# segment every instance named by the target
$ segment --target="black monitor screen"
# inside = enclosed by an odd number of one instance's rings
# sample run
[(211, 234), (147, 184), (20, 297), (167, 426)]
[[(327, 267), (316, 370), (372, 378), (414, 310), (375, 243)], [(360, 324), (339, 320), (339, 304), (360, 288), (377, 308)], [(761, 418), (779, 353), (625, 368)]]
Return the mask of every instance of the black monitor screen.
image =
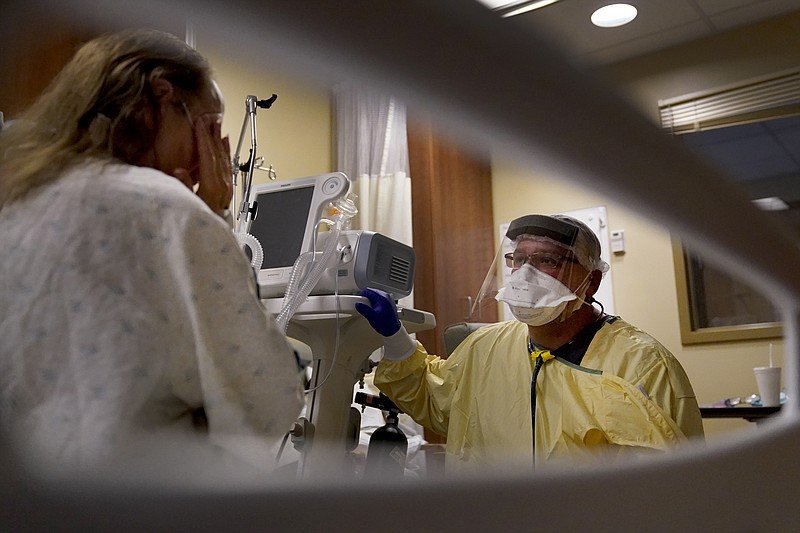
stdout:
[(272, 192), (258, 194), (256, 198), (257, 206), (256, 218), (252, 221), (249, 233), (256, 237), (262, 246), (264, 258), (261, 269), (292, 266), (301, 252), (310, 207), (314, 191), (314, 185), (306, 187), (282, 190), (278, 189)]

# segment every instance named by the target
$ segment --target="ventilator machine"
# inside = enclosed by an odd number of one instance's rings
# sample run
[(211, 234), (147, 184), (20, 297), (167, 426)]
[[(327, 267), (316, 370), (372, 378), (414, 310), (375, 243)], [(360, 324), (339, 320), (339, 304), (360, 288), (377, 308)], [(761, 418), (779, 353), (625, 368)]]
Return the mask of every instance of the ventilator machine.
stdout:
[[(245, 100), (246, 112), (240, 138), (232, 162), (235, 198), (242, 181), (235, 223), (235, 234), (256, 273), (259, 295), (266, 308), (292, 342), (299, 342), (311, 350), (311, 378), (306, 413), (286, 432), (301, 455), (298, 477), (339, 476), (347, 469), (346, 454), (357, 442), (361, 414), (352, 407), (354, 385), (370, 370), (369, 355), (382, 346), (382, 339), (355, 309), (355, 303), (367, 301), (358, 292), (368, 287), (385, 290), (396, 300), (411, 294), (416, 256), (411, 247), (375, 232), (351, 229), (351, 223), (357, 212), (347, 176), (340, 172), (277, 181), (273, 167), (263, 167), (263, 159), (256, 156), (256, 116), (258, 108), (269, 109), (278, 97), (262, 100), (250, 95)], [(399, 307), (398, 314), (409, 333), (434, 328), (435, 320), (431, 313)], [(269, 172), (270, 182), (253, 186), (252, 179), (255, 169)], [(249, 126), (250, 150), (248, 161), (240, 164), (240, 154)]]

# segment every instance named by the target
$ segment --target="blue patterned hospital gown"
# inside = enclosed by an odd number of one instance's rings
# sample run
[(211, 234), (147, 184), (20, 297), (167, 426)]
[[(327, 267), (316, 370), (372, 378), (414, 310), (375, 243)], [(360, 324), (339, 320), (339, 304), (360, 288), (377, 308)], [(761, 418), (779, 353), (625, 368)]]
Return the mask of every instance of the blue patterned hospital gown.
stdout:
[(229, 227), (180, 182), (154, 169), (94, 162), (78, 168), (0, 211), (0, 288), (0, 418), (33, 456), (80, 468), (147, 449), (131, 443), (159, 435), (199, 437), (191, 415), (203, 407), (209, 427), (198, 439), (226, 457), (237, 457), (258, 468), (269, 469), (275, 443), (284, 435), (302, 407), (301, 381), (294, 353), (256, 296), (250, 266)]

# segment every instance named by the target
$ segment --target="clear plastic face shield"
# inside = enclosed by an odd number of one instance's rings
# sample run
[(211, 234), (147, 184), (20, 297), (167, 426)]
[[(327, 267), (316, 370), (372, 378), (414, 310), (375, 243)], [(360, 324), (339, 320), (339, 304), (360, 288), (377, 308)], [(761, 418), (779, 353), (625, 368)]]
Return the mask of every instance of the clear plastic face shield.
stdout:
[(517, 319), (534, 326), (564, 319), (583, 305), (592, 303), (591, 296), (586, 294), (592, 280), (592, 272), (598, 270), (605, 274), (609, 266), (600, 259), (600, 243), (589, 227), (577, 220), (564, 215), (527, 215), (511, 222), (471, 310), (470, 320), (478, 322), (486, 320), (488, 307), (503, 302)]

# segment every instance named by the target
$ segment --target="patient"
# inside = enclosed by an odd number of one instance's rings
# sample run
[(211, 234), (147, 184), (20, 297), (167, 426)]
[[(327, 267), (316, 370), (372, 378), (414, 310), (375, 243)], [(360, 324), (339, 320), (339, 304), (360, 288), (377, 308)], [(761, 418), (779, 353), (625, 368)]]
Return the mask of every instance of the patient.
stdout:
[(270, 470), (273, 448), (302, 408), (302, 381), (294, 352), (257, 299), (249, 265), (225, 219), (232, 194), (229, 143), (219, 132), (224, 103), (205, 59), (175, 36), (148, 30), (131, 30), (100, 37), (83, 46), (40, 98), (0, 136), (0, 244), (2, 251), (0, 320), (0, 420), (35, 456), (66, 467), (86, 467), (146, 453), (138, 444), (161, 435), (185, 436), (225, 462)]

